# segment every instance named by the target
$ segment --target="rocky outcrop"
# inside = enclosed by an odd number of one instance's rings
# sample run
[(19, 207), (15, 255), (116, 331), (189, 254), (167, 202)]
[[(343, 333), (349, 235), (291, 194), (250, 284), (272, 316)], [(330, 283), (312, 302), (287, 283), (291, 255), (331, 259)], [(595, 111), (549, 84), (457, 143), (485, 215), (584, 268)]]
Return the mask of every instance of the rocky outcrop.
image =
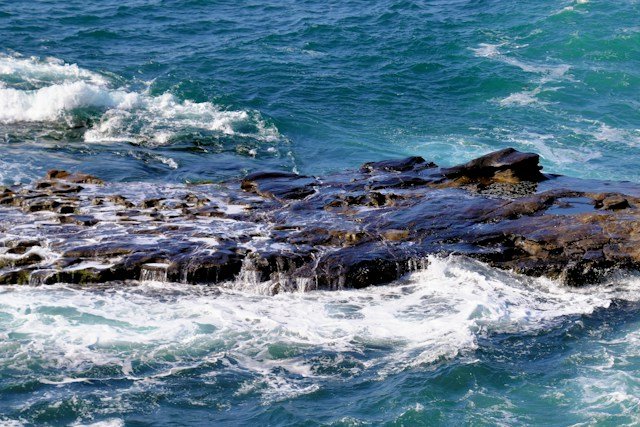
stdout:
[(42, 180), (30, 185), (0, 188), (0, 284), (44, 284), (60, 282), (90, 284), (136, 280), (158, 280), (197, 284), (228, 284), (272, 293), (300, 290), (357, 288), (390, 282), (409, 272), (426, 267), (428, 255), (460, 254), (481, 260), (493, 266), (535, 276), (547, 276), (575, 286), (597, 281), (613, 270), (640, 268), (640, 187), (632, 184), (578, 180), (542, 174), (538, 155), (505, 149), (451, 168), (440, 168), (420, 157), (367, 163), (358, 170), (317, 178), (282, 172), (262, 172), (249, 175), (240, 182), (197, 186), (134, 184), (108, 184), (88, 175), (51, 171)]
[(525, 153), (519, 152), (512, 148), (507, 148), (470, 161), (465, 164), (442, 170), (443, 175), (448, 178), (456, 180), (457, 183), (463, 182), (502, 183), (516, 184), (523, 181), (538, 182), (545, 179), (544, 175), (539, 171), (543, 168), (539, 165), (539, 155), (532, 153)]

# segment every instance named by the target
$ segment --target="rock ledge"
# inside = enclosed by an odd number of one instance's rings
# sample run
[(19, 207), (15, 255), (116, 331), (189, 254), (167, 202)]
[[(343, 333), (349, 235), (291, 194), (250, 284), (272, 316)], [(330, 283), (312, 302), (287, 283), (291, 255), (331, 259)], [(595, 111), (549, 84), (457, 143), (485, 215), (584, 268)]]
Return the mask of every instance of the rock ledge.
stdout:
[(640, 187), (633, 184), (586, 181), (542, 174), (538, 155), (506, 148), (452, 168), (440, 168), (420, 157), (365, 163), (360, 169), (326, 177), (306, 177), (284, 172), (257, 172), (236, 183), (194, 186), (135, 184), (109, 184), (89, 175), (55, 171), (31, 185), (0, 188), (0, 284), (101, 283), (134, 280), (153, 280), (192, 283), (229, 283), (270, 293), (324, 289), (358, 288), (391, 282), (407, 272), (426, 267), (428, 255), (459, 254), (479, 259), (493, 266), (533, 276), (547, 276), (575, 286), (596, 282), (613, 270), (637, 270), (640, 266)]

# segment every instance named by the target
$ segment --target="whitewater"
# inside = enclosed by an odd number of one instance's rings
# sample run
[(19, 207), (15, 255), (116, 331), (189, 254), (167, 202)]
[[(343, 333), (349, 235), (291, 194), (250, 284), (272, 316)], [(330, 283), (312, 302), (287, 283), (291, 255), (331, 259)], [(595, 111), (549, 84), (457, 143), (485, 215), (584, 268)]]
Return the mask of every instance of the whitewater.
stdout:
[[(355, 291), (298, 293), (263, 296), (224, 287), (189, 286), (151, 281), (129, 286), (105, 286), (87, 289), (58, 285), (47, 287), (6, 287), (1, 290), (0, 316), (2, 388), (15, 395), (2, 404), (5, 420), (53, 419), (81, 423), (104, 419), (123, 423), (122, 413), (150, 421), (155, 411), (172, 413), (179, 407), (192, 412), (192, 418), (267, 421), (289, 401), (299, 401), (302, 406), (332, 402), (334, 393), (350, 389), (379, 389), (417, 375), (425, 382), (419, 387), (441, 387), (466, 372), (479, 369), (463, 399), (489, 422), (496, 422), (514, 405), (510, 399), (521, 399), (544, 385), (529, 384), (531, 373), (517, 373), (507, 396), (486, 372), (505, 364), (535, 363), (535, 352), (553, 345), (565, 348), (558, 365), (545, 374), (557, 384), (537, 399), (562, 400), (572, 407), (571, 419), (581, 423), (604, 411), (616, 411), (620, 420), (637, 423), (638, 382), (624, 374), (625, 366), (637, 356), (637, 320), (615, 332), (600, 319), (606, 309), (621, 317), (630, 316), (638, 305), (638, 278), (628, 277), (606, 285), (571, 290), (544, 279), (532, 279), (495, 271), (475, 261), (454, 257), (430, 259), (430, 267), (391, 285)], [(438, 412), (444, 421), (468, 419), (455, 387), (452, 394), (427, 404), (414, 393), (397, 393), (380, 402), (386, 419), (400, 421)], [(311, 415), (318, 422), (355, 424), (375, 421), (370, 400), (340, 403), (338, 412)], [(242, 407), (251, 401), (263, 414), (245, 414)], [(16, 402), (22, 388), (28, 387), (30, 398)], [(290, 413), (282, 419), (301, 422), (301, 413)], [(202, 411), (214, 407), (222, 413), (203, 415)], [(592, 337), (590, 346), (577, 337), (585, 334)], [(578, 336), (564, 343), (564, 334)], [(525, 347), (512, 342), (518, 336)], [(527, 417), (545, 417), (544, 411)], [(454, 405), (445, 412), (441, 404)]]
[[(173, 185), (226, 182), (263, 169), (324, 176), (370, 161), (416, 155), (446, 167), (507, 146), (539, 153), (545, 172), (616, 181), (639, 182), (640, 7), (636, 1), (581, 0), (498, 2), (384, 0), (372, 3), (268, 0), (264, 2), (153, 1), (0, 1), (0, 185), (35, 182), (51, 168), (94, 174), (123, 192), (138, 190), (150, 197)], [(301, 292), (271, 295), (249, 274), (219, 286), (191, 286), (169, 282), (150, 271), (138, 281), (85, 287), (66, 284), (0, 287), (0, 425), (314, 425), (640, 425), (640, 277), (621, 273), (596, 286), (570, 288), (548, 279), (526, 277), (459, 256), (429, 258), (424, 267), (388, 285), (357, 290)], [(54, 256), (45, 249), (38, 256)]]
[[(154, 144), (167, 144), (177, 132), (209, 131), (231, 136), (249, 136), (267, 142), (274, 142), (280, 137), (276, 129), (267, 125), (258, 115), (243, 111), (224, 111), (209, 102), (197, 103), (189, 101), (180, 101), (170, 93), (153, 96), (148, 95), (147, 91), (139, 92), (110, 87), (109, 81), (100, 75), (54, 59), (42, 61), (36, 58), (20, 58), (5, 56), (0, 58), (0, 76), (19, 77), (19, 81), (13, 81), (12, 86), (26, 86), (28, 90), (0, 86), (0, 122), (7, 124), (26, 122), (60, 122), (71, 126), (81, 111), (99, 113), (93, 125), (89, 126), (83, 137), (85, 142), (122, 142)], [(243, 126), (253, 129), (253, 133), (242, 133)]]

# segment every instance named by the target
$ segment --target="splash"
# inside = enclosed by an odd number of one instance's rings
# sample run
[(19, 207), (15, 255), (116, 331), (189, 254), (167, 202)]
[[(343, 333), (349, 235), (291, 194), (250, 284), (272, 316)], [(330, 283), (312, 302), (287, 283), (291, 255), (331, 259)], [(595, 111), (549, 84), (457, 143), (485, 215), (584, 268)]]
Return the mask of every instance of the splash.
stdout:
[(149, 88), (140, 92), (121, 87), (115, 88), (105, 76), (53, 59), (43, 61), (33, 58), (26, 59), (0, 55), (0, 123), (9, 124), (28, 122), (45, 122), (70, 127), (89, 126), (84, 135), (84, 141), (94, 143), (123, 142), (151, 145), (165, 145), (183, 137), (237, 137), (275, 144), (281, 137), (278, 130), (257, 112), (238, 110), (225, 110), (212, 103), (181, 100), (171, 93), (152, 95)]
[(124, 286), (92, 290), (70, 288), (63, 285), (48, 287), (5, 287), (0, 292), (0, 333), (4, 338), (0, 351), (0, 369), (28, 370), (42, 384), (62, 387), (79, 382), (120, 381), (163, 383), (193, 370), (203, 378), (231, 373), (245, 379), (236, 386), (235, 395), (259, 394), (267, 402), (315, 392), (324, 382), (373, 374), (380, 378), (409, 369), (423, 368), (470, 353), (477, 348), (479, 338), (495, 333), (518, 333), (548, 329), (568, 315), (591, 314), (596, 308), (608, 307), (615, 298), (637, 299), (638, 282), (629, 279), (624, 286), (603, 286), (579, 290), (566, 288), (548, 280), (528, 278), (492, 269), (478, 262), (456, 257), (442, 258), (430, 257), (428, 269), (415, 273), (393, 285), (350, 291), (283, 294), (267, 297), (222, 288), (176, 285), (153, 280), (133, 287)]

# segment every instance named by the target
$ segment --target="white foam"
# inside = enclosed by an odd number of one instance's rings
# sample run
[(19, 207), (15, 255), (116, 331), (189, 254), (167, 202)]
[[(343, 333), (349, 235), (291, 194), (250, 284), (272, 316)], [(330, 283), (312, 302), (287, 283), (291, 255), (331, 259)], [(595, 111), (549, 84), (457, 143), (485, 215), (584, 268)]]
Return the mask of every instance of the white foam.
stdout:
[(572, 119), (578, 123), (585, 124), (581, 127), (571, 127), (570, 130), (578, 135), (582, 135), (593, 138), (596, 142), (620, 144), (632, 147), (640, 147), (640, 129), (627, 129), (614, 127), (598, 120), (586, 119), (581, 117), (577, 117)]
[(630, 421), (627, 425), (638, 425), (640, 421), (640, 382), (633, 368), (636, 364), (639, 356), (640, 332), (636, 321), (630, 324), (620, 325), (620, 331), (611, 339), (597, 336), (603, 332), (597, 330), (590, 334), (592, 338), (598, 345), (580, 353), (571, 361), (578, 370), (576, 376), (561, 383), (562, 388), (567, 389), (569, 393), (580, 395), (580, 411), (593, 420), (601, 419), (606, 424), (611, 414), (620, 414)]
[(597, 150), (584, 147), (564, 147), (562, 143), (558, 140), (556, 135), (550, 134), (543, 134), (525, 131), (515, 134), (511, 134), (507, 135), (507, 139), (511, 142), (534, 147), (535, 151), (544, 159), (561, 166), (577, 163), (581, 164), (601, 157), (602, 153)]
[(57, 84), (34, 90), (19, 90), (10, 88), (0, 89), (0, 123), (12, 123), (26, 121), (52, 121), (64, 118), (64, 113), (81, 108), (112, 108), (123, 105), (136, 96), (122, 91), (109, 91), (95, 85), (81, 81)]
[(123, 427), (125, 424), (124, 420), (118, 418), (115, 418), (96, 422), (87, 424), (83, 423), (75, 423), (71, 426), (78, 427)]
[(474, 52), (477, 57), (494, 58), (500, 55), (499, 48), (505, 44), (498, 44), (480, 43), (477, 48), (469, 48)]
[(557, 64), (553, 65), (547, 64), (539, 64), (535, 62), (518, 59), (507, 55), (501, 52), (500, 48), (507, 43), (494, 44), (482, 43), (475, 48), (469, 48), (478, 57), (493, 59), (521, 69), (523, 71), (541, 75), (540, 83), (545, 83), (552, 81), (560, 80), (566, 78), (566, 74), (570, 70), (570, 66), (566, 64)]
[[(224, 369), (237, 371), (252, 378), (238, 389), (238, 393), (260, 392), (267, 402), (318, 390), (320, 381), (333, 374), (317, 372), (333, 369), (343, 361), (350, 362), (349, 375), (355, 376), (368, 371), (383, 377), (397, 371), (429, 365), (476, 349), (478, 338), (488, 333), (527, 331), (551, 327), (564, 316), (589, 313), (599, 307), (608, 307), (613, 298), (639, 298), (640, 281), (628, 281), (624, 286), (575, 289), (564, 288), (549, 280), (527, 278), (494, 270), (482, 264), (461, 258), (440, 259), (431, 257), (429, 268), (393, 285), (350, 291), (285, 294), (267, 297), (222, 289), (212, 293), (211, 288), (150, 282), (133, 288), (114, 288), (95, 291), (62, 287), (4, 287), (0, 291), (0, 329), (21, 337), (14, 352), (0, 352), (0, 366), (22, 369), (37, 361), (52, 372), (51, 377), (40, 378), (62, 387), (72, 379), (93, 381), (86, 372), (93, 366), (116, 365), (125, 377), (135, 381), (161, 381), (185, 369)], [(158, 368), (141, 376), (132, 366), (133, 361)], [(312, 358), (320, 350), (336, 357)], [(215, 361), (225, 361), (223, 368), (211, 368)], [(273, 354), (273, 346), (285, 349)]]
[(499, 103), (502, 106), (527, 106), (533, 104), (535, 104), (539, 102), (536, 96), (541, 92), (540, 87), (530, 91), (525, 91), (514, 93), (500, 100)]
[(84, 382), (85, 383), (90, 383), (90, 380), (87, 378), (69, 378), (65, 377), (58, 381), (54, 381), (46, 379), (40, 379), (39, 381), (44, 384), (53, 385), (62, 385), (76, 383)]
[(640, 129), (636, 129), (632, 130), (622, 129), (610, 126), (602, 122), (596, 121), (592, 122), (598, 127), (590, 134), (597, 140), (603, 142), (611, 142), (623, 144), (635, 147), (640, 146)]
[[(233, 111), (225, 110), (209, 102), (194, 102), (187, 100), (180, 100), (172, 94), (151, 95), (148, 89), (140, 92), (124, 88), (114, 88), (108, 79), (101, 75), (60, 61), (39, 61), (33, 58), (28, 59), (0, 56), (0, 82), (4, 76), (23, 82), (29, 82), (29, 88), (25, 89), (24, 85), (4, 82), (0, 88), (0, 123), (41, 122), (68, 123), (73, 124), (79, 111), (87, 110), (99, 115), (97, 123), (84, 134), (85, 141), (94, 143), (125, 142), (164, 145), (183, 134), (209, 132), (215, 135), (223, 135), (245, 137), (273, 143), (281, 138), (276, 128), (265, 121), (258, 113), (246, 111)], [(166, 159), (167, 166), (174, 168), (178, 166), (170, 159)]]
[[(143, 142), (161, 145), (166, 144), (182, 132), (209, 131), (231, 136), (249, 137), (269, 142), (277, 141), (281, 137), (275, 128), (266, 124), (258, 115), (243, 111), (225, 111), (208, 102), (196, 103), (189, 101), (179, 101), (174, 95), (167, 93), (155, 97), (136, 93), (133, 99), (121, 103), (106, 111), (98, 123), (83, 136), (87, 142), (105, 142), (116, 141)], [(253, 134), (237, 130), (250, 123), (255, 128)]]
[(170, 168), (175, 170), (179, 167), (177, 162), (173, 159), (172, 158), (158, 155), (155, 155), (154, 158), (158, 160), (162, 163), (166, 165)]
[(42, 166), (36, 165), (32, 162), (19, 163), (6, 161), (0, 159), (0, 183), (9, 184), (18, 184), (30, 181), (44, 174), (44, 169)]
[(581, 7), (576, 8), (576, 6), (582, 5), (589, 4), (589, 0), (576, 0), (570, 3), (572, 3), (573, 4), (567, 6), (552, 14), (553, 15), (557, 15), (566, 12), (575, 12), (584, 13), (584, 12)]
[(43, 61), (35, 57), (25, 58), (14, 56), (0, 55), (0, 79), (6, 76), (20, 81), (29, 83), (35, 87), (57, 83), (59, 84), (71, 81), (84, 81), (96, 85), (105, 85), (109, 82), (105, 77), (99, 74), (79, 67), (75, 64), (67, 64), (60, 60), (55, 58), (45, 58)]

